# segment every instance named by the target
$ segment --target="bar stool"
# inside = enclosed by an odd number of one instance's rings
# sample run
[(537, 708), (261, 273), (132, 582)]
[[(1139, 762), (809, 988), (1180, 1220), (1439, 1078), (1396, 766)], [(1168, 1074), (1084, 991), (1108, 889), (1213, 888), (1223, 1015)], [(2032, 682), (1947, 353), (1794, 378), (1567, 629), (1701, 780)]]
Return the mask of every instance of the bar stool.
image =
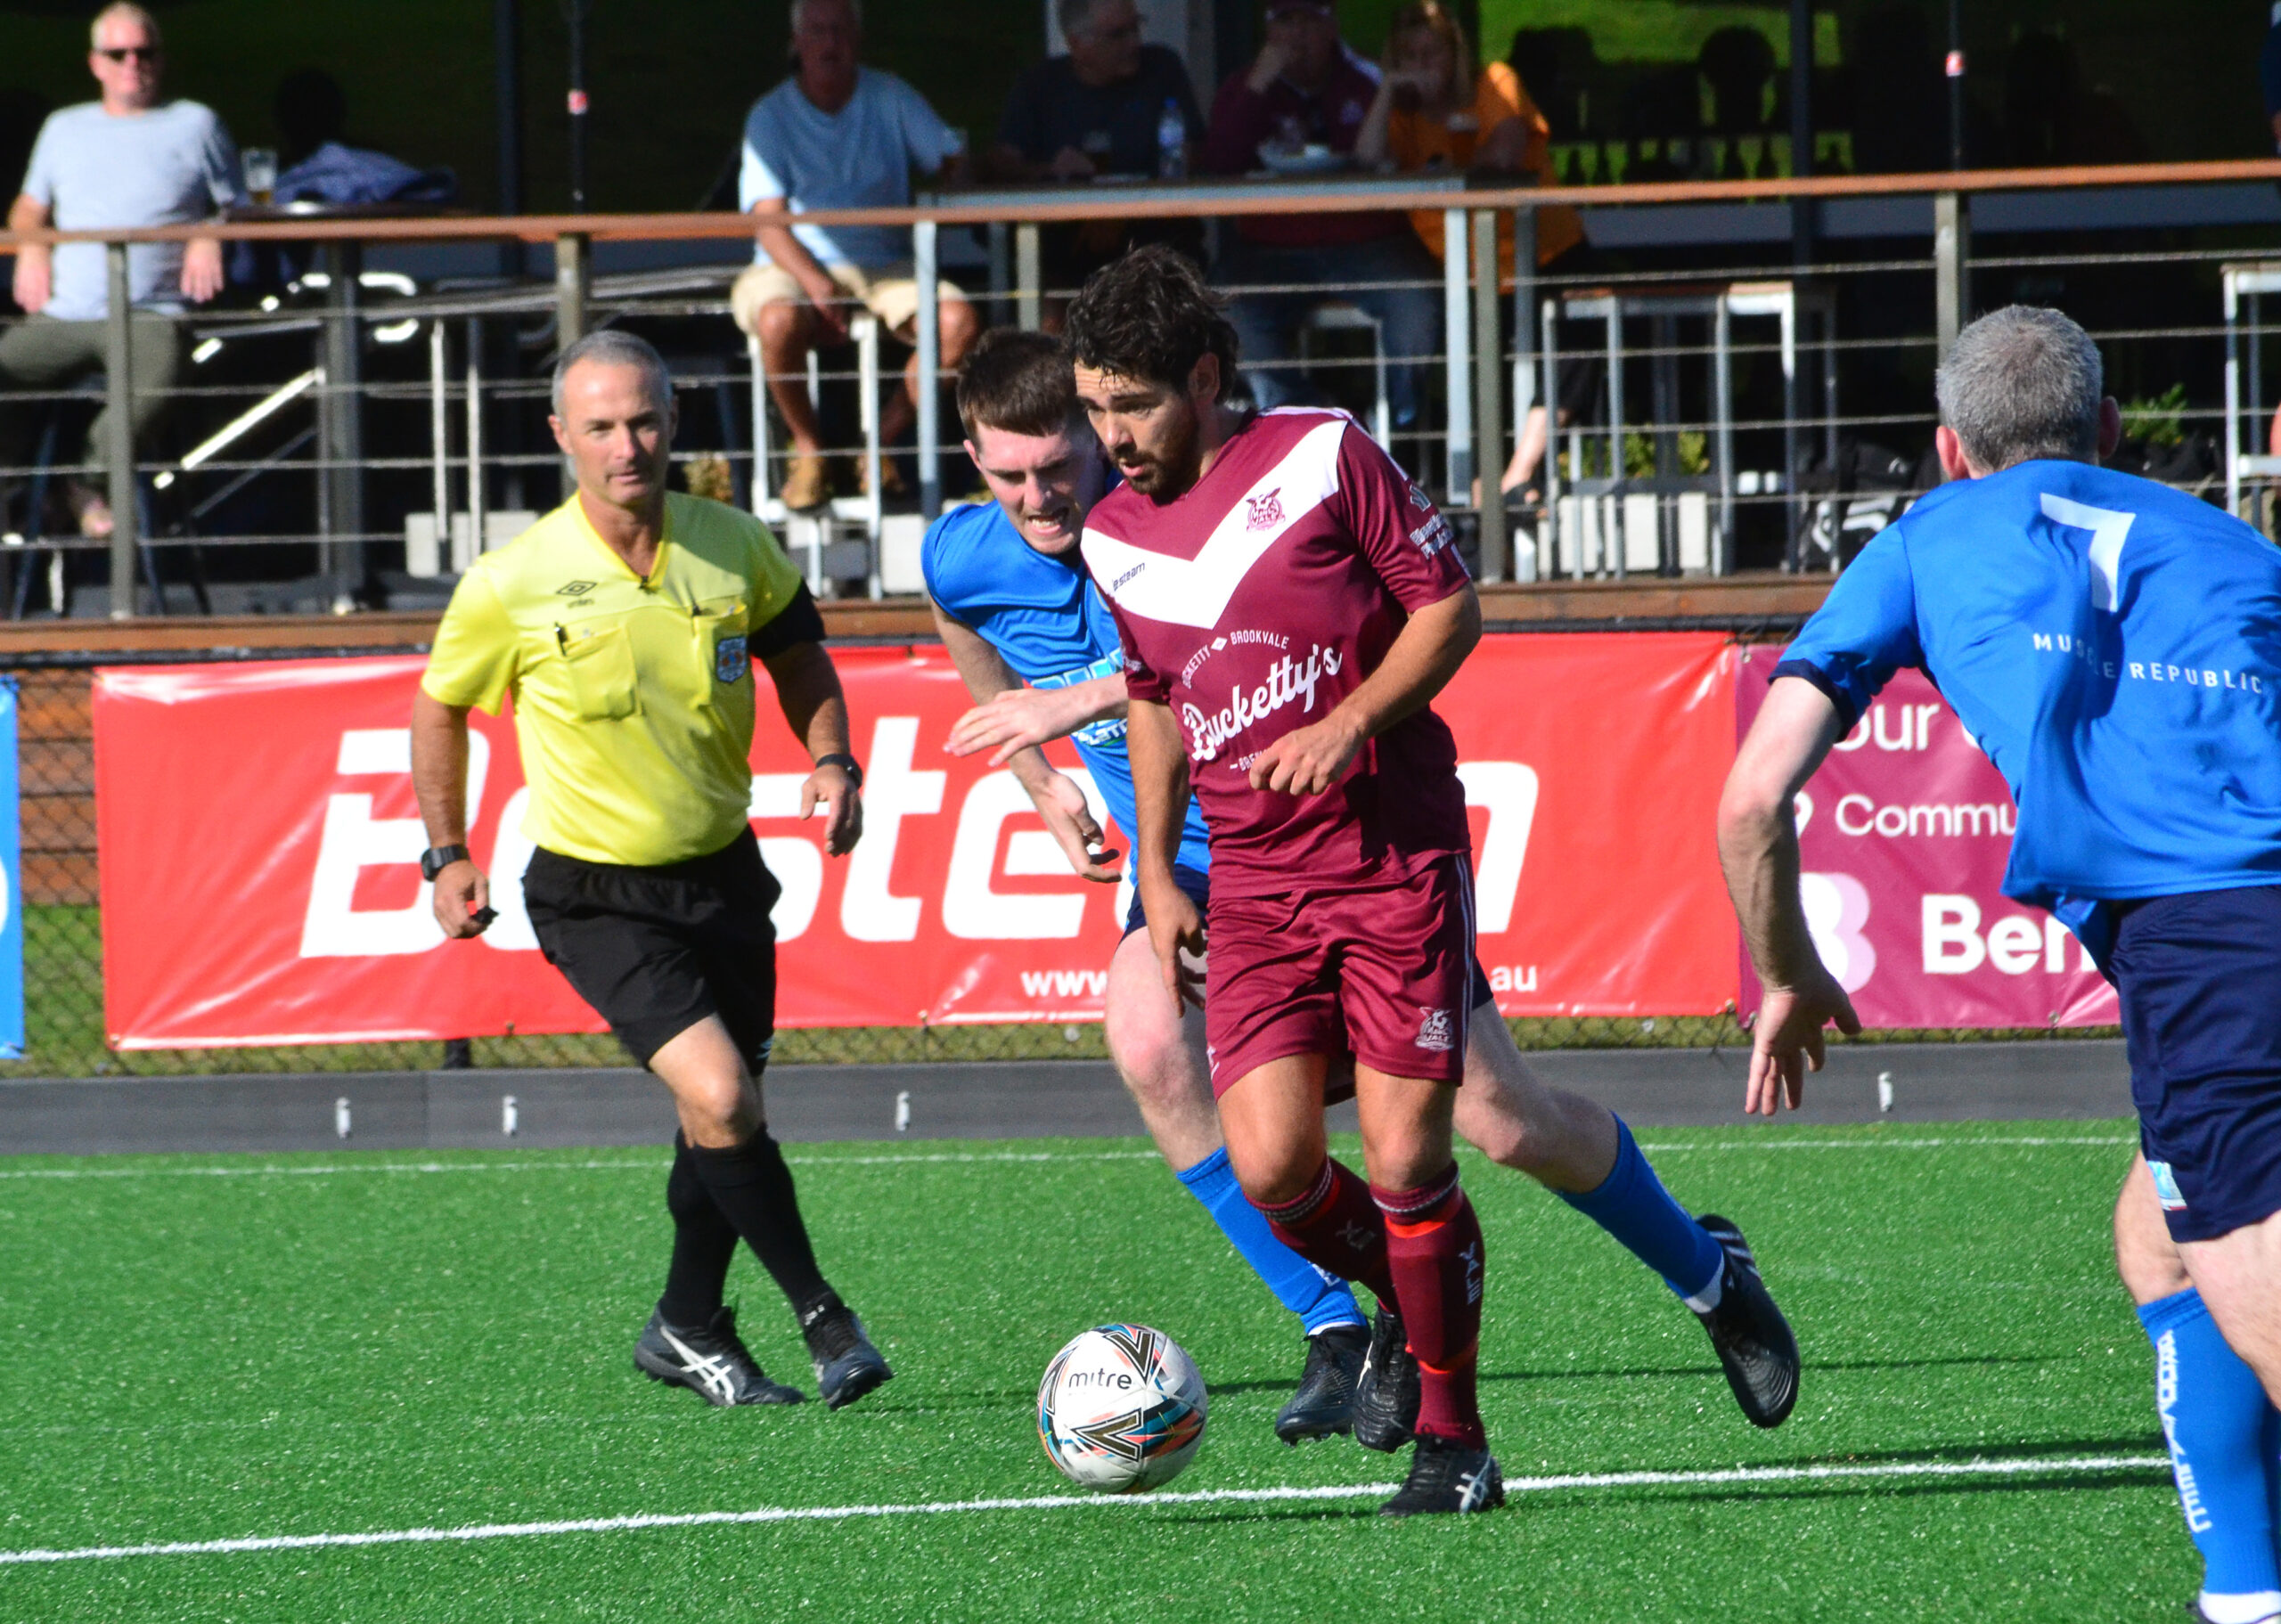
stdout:
[[(2281, 458), (2259, 450), (2260, 429), (2265, 420), (2260, 396), (2262, 355), (2261, 298), (2281, 291), (2281, 260), (2228, 264), (2221, 267), (2222, 306), (2226, 334), (2224, 437), (2227, 511), (2262, 530), (2267, 527), (2261, 510), (2269, 504), (2272, 481), (2281, 477)], [(2245, 376), (2243, 352), (2246, 337)]]
[[(838, 580), (864, 578), (871, 599), (884, 595), (879, 564), (884, 515), (882, 469), (885, 453), (880, 437), (880, 326), (870, 312), (858, 310), (849, 319), (850, 339), (856, 351), (865, 492), (855, 497), (834, 497), (820, 514), (793, 513), (772, 490), (767, 381), (759, 339), (748, 335), (747, 348), (752, 401), (753, 475), (751, 480), (751, 510), (784, 533), (787, 552), (806, 551), (806, 576), (813, 595), (825, 597)], [(823, 388), (820, 350), (812, 349), (808, 355), (807, 391), (812, 406), (820, 406)]]
[[(1804, 441), (1800, 354), (1808, 318), (1819, 321), (1825, 456), (1835, 465), (1837, 437), (1835, 300), (1827, 290), (1792, 280), (1719, 284), (1674, 284), (1578, 290), (1545, 299), (1542, 307), (1542, 399), (1557, 402), (1558, 323), (1563, 318), (1600, 322), (1608, 371), (1607, 474), (1580, 477), (1587, 434), (1582, 424), (1566, 430), (1572, 475), (1565, 482), (1549, 445), (1544, 478), (1549, 518), (1546, 531), (1553, 573), (1574, 553), (1573, 573), (1623, 575), (1637, 567), (1672, 575), (1699, 567), (1721, 575), (1733, 570), (1737, 494), (1773, 483), (1738, 476), (1735, 466), (1732, 322), (1738, 318), (1776, 320), (1783, 380), (1783, 468), (1778, 477), (1786, 509), (1786, 571), (1804, 567), (1805, 512), (1798, 493)], [(1706, 320), (1710, 324), (1712, 472), (1690, 477), (1677, 469), (1680, 320)], [(1639, 427), (1656, 438), (1656, 470), (1652, 476), (1631, 476), (1625, 468), (1625, 322), (1644, 316), (1651, 322), (1650, 374), (1654, 415)], [(1716, 499), (1716, 524), (1696, 519), (1691, 495)], [(1652, 528), (1653, 543), (1643, 559), (1634, 528)], [(1564, 484), (1573, 504), (1562, 508)]]
[(1300, 323), (1297, 335), (1300, 364), (1303, 368), (1313, 359), (1310, 334), (1365, 331), (1369, 336), (1372, 353), (1374, 395), (1370, 428), (1372, 437), (1381, 447), (1392, 452), (1392, 416), (1387, 386), (1388, 364), (1381, 322), (1361, 307), (1342, 300), (1330, 300), (1312, 306)]

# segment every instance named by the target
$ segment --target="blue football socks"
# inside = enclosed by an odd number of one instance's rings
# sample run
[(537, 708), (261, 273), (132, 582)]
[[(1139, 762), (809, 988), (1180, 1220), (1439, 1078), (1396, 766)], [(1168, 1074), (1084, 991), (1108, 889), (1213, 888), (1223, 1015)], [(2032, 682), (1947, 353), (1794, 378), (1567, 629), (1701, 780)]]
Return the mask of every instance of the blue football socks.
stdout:
[(2155, 1352), (2156, 1399), (2187, 1529), (2206, 1565), (2201, 1605), (2218, 1624), (2248, 1624), (2281, 1612), (2281, 1565), (2277, 1564), (2274, 1505), (2277, 1439), (2281, 1424), (2256, 1375), (2225, 1341), (2196, 1291), (2191, 1288), (2137, 1309)]
[(1200, 1203), (1239, 1253), (1285, 1307), (1301, 1318), (1309, 1334), (1334, 1326), (1365, 1323), (1346, 1283), (1315, 1268), (1274, 1236), (1266, 1220), (1244, 1195), (1230, 1167), (1224, 1147), (1176, 1174), (1180, 1180)]
[(1703, 1311), (1717, 1305), (1725, 1259), (1722, 1248), (1667, 1192), (1639, 1148), (1628, 1126), (1617, 1118), (1618, 1150), (1613, 1169), (1599, 1187), (1587, 1193), (1554, 1192), (1570, 1205), (1590, 1218), (1660, 1277), (1673, 1292)]

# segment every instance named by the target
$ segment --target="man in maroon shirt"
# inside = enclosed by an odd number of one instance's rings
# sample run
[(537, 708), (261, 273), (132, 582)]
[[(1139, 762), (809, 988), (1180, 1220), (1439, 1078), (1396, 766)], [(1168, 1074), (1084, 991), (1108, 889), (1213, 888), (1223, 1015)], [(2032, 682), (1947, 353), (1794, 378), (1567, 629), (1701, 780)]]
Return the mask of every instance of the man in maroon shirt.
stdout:
[[(1347, 417), (1298, 409), (1241, 420), (1216, 400), (1234, 339), (1190, 267), (1145, 249), (1093, 279), (1068, 318), (1080, 401), (1128, 484), (1097, 504), (1087, 521), (1083, 552), (1116, 619), (1127, 662), (1129, 747), (1138, 796), (1137, 879), (1156, 953), (1175, 995), (1195, 996), (1181, 958), (1203, 948), (1203, 922), (1173, 873), (1191, 778), (1213, 836), (1213, 940), (1206, 1014), (1208, 1065), (1230, 1156), (1244, 1190), (1293, 1251), (1397, 1305), (1420, 1376), (1417, 1449), (1389, 1514), (1484, 1511), (1504, 1498), (1474, 1393), (1483, 1282), (1483, 1237), (1452, 1159), (1452, 1108), (1466, 1047), (1473, 951), (1470, 843), (1451, 734), (1427, 706), (1480, 637), (1480, 610), (1444, 520)], [(1351, 1051), (1369, 1184), (1329, 1157), (1322, 1116), (1328, 1076)], [(1187, 395), (1157, 383), (1166, 353), (1201, 333)]]
[[(1439, 268), (1397, 212), (1246, 216), (1236, 223), (1237, 242), (1222, 266), (1230, 285), (1297, 286), (1302, 291), (1244, 294), (1230, 312), (1254, 395), (1263, 408), (1291, 404), (1300, 396), (1301, 379), (1290, 362), (1298, 325), (1310, 309), (1332, 295), (1355, 304), (1378, 321), (1390, 364), (1386, 389), (1397, 427), (1412, 425), (1418, 415), (1417, 362), (1438, 350)], [(1378, 69), (1343, 43), (1332, 0), (1266, 0), (1265, 42), (1254, 61), (1223, 83), (1214, 102), (1202, 163), (1208, 172), (1240, 175), (1263, 168), (1262, 150), (1320, 143), (1335, 153), (1350, 154), (1378, 87)]]

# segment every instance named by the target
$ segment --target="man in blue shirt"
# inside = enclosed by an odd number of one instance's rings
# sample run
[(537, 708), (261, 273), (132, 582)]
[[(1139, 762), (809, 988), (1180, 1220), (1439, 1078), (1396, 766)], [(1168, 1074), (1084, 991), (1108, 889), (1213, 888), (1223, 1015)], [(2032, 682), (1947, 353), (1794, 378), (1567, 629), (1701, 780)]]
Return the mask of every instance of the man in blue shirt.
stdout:
[[(911, 342), (921, 297), (937, 299), (943, 364), (953, 368), (980, 327), (972, 306), (947, 280), (922, 290), (915, 281), (909, 230), (902, 227), (795, 224), (783, 217), (819, 209), (906, 207), (912, 202), (911, 173), (957, 175), (964, 143), (912, 86), (892, 74), (860, 66), (861, 0), (795, 0), (791, 9), (792, 75), (754, 104), (746, 123), (740, 165), (740, 208), (760, 216), (755, 263), (732, 286), (731, 306), (737, 325), (760, 340), (772, 392), (793, 444), (793, 460), (779, 494), (789, 508), (801, 511), (824, 505), (832, 493), (818, 421), (806, 393), (806, 359), (817, 347), (847, 339), (845, 305), (860, 302), (887, 330)], [(891, 446), (913, 421), (920, 384), (915, 353), (906, 364), (903, 387), (882, 408), (881, 443)], [(901, 491), (900, 477), (882, 464), (884, 494)]]
[[(1128, 838), (1138, 822), (1124, 732), (1126, 694), (1116, 630), (1078, 554), (1085, 516), (1107, 487), (1110, 471), (1078, 409), (1069, 357), (1047, 336), (1000, 331), (983, 336), (961, 374), (957, 397), (969, 451), (996, 501), (950, 511), (928, 534), (921, 558), (938, 629), (978, 706), (954, 726), (948, 747), (961, 755), (992, 750), (991, 763), (1014, 771), (1078, 875), (1103, 884), (1118, 881), (1117, 861), (1080, 785), (1046, 762), (1040, 745), (1071, 736), (1102, 804)], [(1282, 1244), (1244, 1196), (1228, 1163), (1208, 1079), (1201, 1017), (1170, 997), (1136, 900), (1108, 972), (1104, 1023), (1110, 1052), (1161, 1154), (1247, 1261), (1309, 1330), (1308, 1357), (1298, 1390), (1275, 1424), (1285, 1440), (1348, 1430), (1369, 1447), (1392, 1451), (1409, 1441), (1419, 1402), (1416, 1367), (1398, 1318), (1383, 1307), (1367, 1339), (1347, 1285), (1324, 1276)], [(1759, 1426), (1779, 1425), (1796, 1400), (1797, 1348), (1733, 1226), (1716, 1217), (1691, 1218), (1665, 1191), (1623, 1123), (1593, 1101), (1546, 1087), (1525, 1067), (1476, 965), (1466, 1073), (1455, 1109), (1457, 1131), (1503, 1164), (1530, 1174), (1592, 1218), (1660, 1276), (1702, 1318), (1744, 1413)], [(1208, 832), (1191, 799), (1174, 871), (1180, 887), (1208, 912)]]
[(1824, 1022), (1857, 1032), (1860, 1022), (1811, 945), (1800, 901), (1793, 797), (1898, 667), (1925, 671), (2007, 779), (2019, 811), (2004, 891), (2065, 921), (2118, 987), (2142, 1142), (2114, 1213), (2119, 1262), (2157, 1352), (2160, 1407), (2206, 1571), (2201, 1614), (2221, 1624), (2281, 1618), (2272, 1512), (2274, 1395), (2281, 1393), (2281, 553), (2247, 526), (2180, 492), (2097, 467), (2122, 433), (2095, 344), (2058, 312), (2013, 306), (1963, 331), (1938, 376), (1943, 485), (1867, 547), (1776, 667), (1771, 692), (1737, 760), (1719, 812), (1721, 861), (1766, 997), (1755, 1029), (1745, 1110), (1774, 1114), (1822, 1064)]

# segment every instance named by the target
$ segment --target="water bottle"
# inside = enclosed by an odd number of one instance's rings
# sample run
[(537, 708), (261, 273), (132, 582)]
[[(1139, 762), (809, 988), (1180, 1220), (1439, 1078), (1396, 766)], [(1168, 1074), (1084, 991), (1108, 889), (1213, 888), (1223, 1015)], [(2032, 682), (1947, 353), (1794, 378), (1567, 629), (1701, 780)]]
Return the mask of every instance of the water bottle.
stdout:
[(1158, 178), (1166, 182), (1185, 179), (1187, 169), (1185, 147), (1187, 129), (1177, 99), (1167, 99), (1157, 126), (1158, 162)]

